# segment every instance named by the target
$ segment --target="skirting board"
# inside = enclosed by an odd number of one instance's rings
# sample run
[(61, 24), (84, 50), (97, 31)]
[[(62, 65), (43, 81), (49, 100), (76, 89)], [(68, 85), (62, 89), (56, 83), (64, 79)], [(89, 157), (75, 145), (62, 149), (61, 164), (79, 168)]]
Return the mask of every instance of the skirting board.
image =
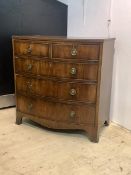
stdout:
[(15, 95), (13, 94), (6, 94), (8, 95), (4, 95), (0, 96), (0, 109), (3, 108), (14, 106), (15, 106), (16, 102), (15, 104)]

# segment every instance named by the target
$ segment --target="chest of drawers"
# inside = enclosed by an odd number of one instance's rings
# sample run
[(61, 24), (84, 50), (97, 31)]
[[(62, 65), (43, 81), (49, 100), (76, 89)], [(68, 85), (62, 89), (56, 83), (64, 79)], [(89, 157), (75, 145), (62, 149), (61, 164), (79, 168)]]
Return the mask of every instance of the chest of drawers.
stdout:
[(114, 39), (69, 39), (61, 37), (28, 36), (13, 36), (13, 47), (14, 69), (15, 79), (16, 101), (16, 123), (21, 125), (23, 117), (26, 117), (46, 127), (56, 129), (78, 129), (85, 130), (88, 134), (89, 138), (94, 142), (98, 142), (99, 138), (99, 131), (102, 125), (109, 123), (110, 100), (111, 90), (114, 45)]

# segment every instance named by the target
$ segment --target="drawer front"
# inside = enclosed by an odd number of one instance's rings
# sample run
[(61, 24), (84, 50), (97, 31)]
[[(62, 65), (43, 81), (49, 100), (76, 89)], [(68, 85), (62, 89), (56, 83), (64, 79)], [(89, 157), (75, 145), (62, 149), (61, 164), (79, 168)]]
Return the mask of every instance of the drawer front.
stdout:
[(31, 98), (19, 95), (18, 97), (17, 95), (17, 110), (24, 113), (34, 115), (37, 117), (43, 118), (56, 121), (72, 123), (73, 122), (79, 124), (94, 124), (95, 116), (95, 108), (91, 106), (83, 105), (84, 106), (78, 105), (70, 105), (58, 103), (51, 102), (45, 101), (39, 99)]
[(78, 79), (93, 80), (97, 81), (98, 69), (98, 65), (96, 64), (90, 64), (72, 63), (64, 62), (66, 63), (60, 62), (49, 62), (44, 60), (40, 61), (41, 60), (27, 59), (29, 58), (25, 59), (19, 58), (20, 59), (15, 59), (15, 69), (16, 73), (29, 73), (37, 75), (51, 76), (59, 78), (69, 78)]
[(59, 62), (55, 63), (56, 62), (52, 63), (52, 76), (56, 77), (65, 78), (80, 79), (89, 80), (93, 80), (97, 81), (98, 73), (98, 64), (88, 64), (84, 63), (86, 64), (78, 63), (67, 63)]
[(49, 64), (49, 62), (43, 60), (43, 61), (36, 60), (34, 59), (22, 58), (18, 58), (16, 59), (15, 60), (15, 73), (22, 74), (20, 73), (25, 73), (37, 75), (47, 76), (51, 75), (51, 64)]
[(14, 41), (14, 54), (17, 55), (30, 55), (42, 57), (48, 58), (49, 56), (49, 44), (47, 43), (42, 42), (40, 43), (34, 43), (26, 41)]
[(99, 58), (100, 46), (99, 44), (75, 44), (75, 45), (71, 43), (56, 43), (55, 45), (55, 42), (52, 46), (52, 57), (55, 58), (59, 58), (70, 59), (74, 58), (79, 59), (96, 60), (100, 59)]
[(23, 92), (27, 94), (34, 94), (45, 97), (49, 97), (61, 99), (66, 100), (73, 100), (84, 101), (88, 101), (94, 103), (95, 103), (96, 99), (96, 93), (97, 85), (95, 84), (76, 83), (74, 82), (65, 82), (61, 81), (47, 80), (31, 78), (27, 78), (22, 76), (18, 76), (17, 74), (16, 79), (16, 91), (21, 92)]

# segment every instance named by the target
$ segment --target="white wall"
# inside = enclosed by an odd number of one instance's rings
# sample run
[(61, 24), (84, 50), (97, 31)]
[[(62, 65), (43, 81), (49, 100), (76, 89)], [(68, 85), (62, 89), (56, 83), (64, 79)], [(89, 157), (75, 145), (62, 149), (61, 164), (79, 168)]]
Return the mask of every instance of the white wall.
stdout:
[[(113, 121), (125, 127), (126, 128), (131, 130), (131, 1), (129, 0), (98, 0), (87, 0), (87, 4), (85, 16), (86, 16), (84, 25), (83, 12), (83, 0), (68, 0), (68, 36), (85, 37), (108, 37), (110, 33), (110, 35), (116, 38), (115, 49), (114, 61), (113, 80), (112, 90), (111, 107), (111, 117)], [(111, 21), (110, 32), (109, 29), (107, 20), (111, 17)], [(112, 5), (110, 9), (111, 3)]]
[(87, 37), (107, 37), (108, 35), (108, 20), (110, 16), (110, 0), (85, 0), (85, 21), (83, 17), (84, 17), (83, 5), (84, 1), (82, 0), (69, 0), (68, 3), (68, 36)]
[(127, 128), (131, 130), (131, 1), (129, 0), (113, 0), (112, 5), (112, 21), (111, 30), (112, 36), (115, 36), (116, 40), (115, 48), (115, 52), (114, 61), (115, 59), (114, 66), (113, 84), (112, 95), (112, 101), (111, 112), (112, 120)]

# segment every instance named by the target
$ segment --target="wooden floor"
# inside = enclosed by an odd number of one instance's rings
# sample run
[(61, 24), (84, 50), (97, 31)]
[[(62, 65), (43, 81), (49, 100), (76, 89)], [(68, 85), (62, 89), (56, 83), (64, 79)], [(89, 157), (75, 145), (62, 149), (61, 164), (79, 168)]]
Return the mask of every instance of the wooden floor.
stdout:
[(15, 125), (15, 108), (9, 108), (11, 109), (0, 110), (0, 175), (131, 175), (131, 132), (124, 129), (114, 124), (112, 124), (101, 132), (100, 142), (98, 144), (90, 142), (84, 132), (78, 132), (80, 131), (72, 132), (60, 132), (46, 129), (25, 120), (21, 126)]

